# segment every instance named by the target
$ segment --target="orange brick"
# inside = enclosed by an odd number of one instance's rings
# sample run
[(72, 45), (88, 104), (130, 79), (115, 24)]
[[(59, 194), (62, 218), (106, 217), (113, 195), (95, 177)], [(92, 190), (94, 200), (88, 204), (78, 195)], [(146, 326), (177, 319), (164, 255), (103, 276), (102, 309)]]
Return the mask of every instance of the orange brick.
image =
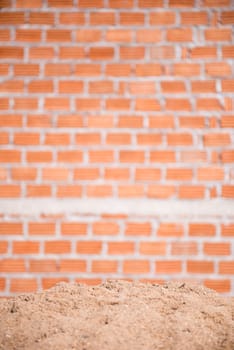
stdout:
[[(37, 76), (39, 73), (39, 65), (37, 64), (17, 64), (15, 65), (14, 66), (14, 74), (17, 76), (22, 76), (20, 75), (27, 76)], [(18, 54), (17, 56), (19, 56)]]
[(180, 93), (178, 92), (184, 93), (186, 91), (184, 82), (182, 81), (163, 81), (165, 82), (161, 82), (161, 89), (163, 93)]
[(59, 8), (64, 7), (72, 7), (73, 5), (73, 1), (71, 0), (48, 0), (48, 6), (51, 7), (59, 7), (57, 8), (61, 7)]
[(78, 128), (83, 126), (83, 117), (79, 115), (61, 115), (60, 117), (59, 115), (57, 122), (57, 126), (60, 127), (71, 128), (78, 127)]
[(13, 273), (22, 272), (26, 272), (25, 261), (22, 259), (4, 259), (0, 260), (0, 272)]
[(104, 178), (107, 180), (128, 180), (130, 176), (130, 173), (128, 168), (106, 168), (105, 171)]
[(136, 67), (136, 75), (139, 76), (157, 76), (162, 74), (162, 66), (159, 64), (137, 64)]
[(48, 29), (46, 33), (46, 41), (49, 42), (67, 42), (71, 41), (71, 32), (70, 30), (58, 29)]
[(201, 11), (197, 12), (194, 11), (190, 12), (181, 12), (180, 17), (181, 15), (181, 24), (184, 25), (190, 25), (188, 26), (195, 25), (207, 25), (208, 23), (208, 17), (206, 12), (205, 11)]
[(79, 6), (82, 8), (87, 8), (91, 7), (92, 9), (92, 7), (96, 8), (103, 7), (103, 0), (80, 0), (79, 2)]
[(5, 290), (6, 284), (6, 279), (4, 278), (0, 278), (0, 290), (3, 291)]
[(219, 273), (222, 274), (234, 274), (234, 261), (223, 261), (219, 262)]
[(27, 254), (25, 255), (32, 254), (38, 254), (39, 252), (40, 244), (39, 242), (25, 241), (15, 241), (14, 243), (13, 241), (13, 245), (12, 249), (14, 254)]
[(203, 248), (204, 254), (209, 255), (219, 255), (217, 256), (224, 255), (230, 255), (231, 253), (231, 248), (229, 243), (210, 243), (206, 242), (203, 244)]
[(205, 65), (205, 70), (207, 75), (214, 76), (230, 76), (231, 74), (231, 67), (228, 63), (224, 62), (216, 62), (214, 63), (210, 63)]
[(98, 133), (82, 133), (75, 135), (75, 140), (76, 144), (83, 145), (91, 145), (100, 144), (101, 142), (101, 135)]
[(132, 31), (128, 30), (116, 29), (109, 29), (111, 30), (107, 30), (106, 35), (106, 40), (112, 42), (131, 42), (132, 38)]
[(97, 222), (99, 221), (95, 222), (94, 222), (92, 226), (92, 230), (94, 235), (117, 235), (119, 232), (119, 225), (115, 222), (101, 221)]
[(169, 115), (159, 115), (157, 116), (149, 116), (149, 127), (152, 128), (160, 128), (158, 129), (165, 128), (173, 128), (174, 126), (174, 117)]
[(0, 188), (0, 197), (3, 198), (11, 198), (20, 197), (21, 193), (21, 189), (20, 186), (16, 185), (1, 185)]
[(216, 230), (214, 225), (213, 224), (205, 223), (193, 223), (189, 224), (189, 236), (209, 236), (215, 236), (215, 234)]
[(105, 60), (112, 59), (114, 56), (114, 48), (110, 47), (91, 47), (89, 51), (89, 55), (90, 59), (97, 60)]
[(9, 65), (7, 64), (0, 64), (0, 74), (5, 76), (6, 75), (10, 74), (9, 73)]
[(162, 142), (162, 136), (159, 134), (155, 134), (151, 133), (153, 134), (138, 134), (137, 137), (137, 144), (140, 145), (160, 145)]
[(19, 8), (40, 8), (42, 5), (42, 0), (34, 0), (33, 2), (29, 0), (17, 0), (16, 3), (16, 7)]
[(171, 260), (173, 261), (158, 261), (155, 263), (155, 267), (156, 273), (162, 273), (167, 274), (176, 273), (180, 273), (182, 269), (182, 265), (181, 261), (175, 261)]
[(153, 82), (131, 82), (127, 85), (129, 85), (129, 90), (131, 94), (141, 95), (148, 94), (155, 94), (156, 92), (155, 83)]
[(76, 198), (77, 197), (81, 197), (82, 195), (82, 187), (79, 185), (66, 185), (62, 186), (62, 185), (57, 187), (57, 194), (56, 192), (57, 197), (61, 198), (68, 197), (72, 197)]
[(139, 0), (138, 2), (138, 6), (143, 8), (156, 7), (163, 7), (163, 0)]
[(50, 134), (46, 133), (45, 138), (44, 144), (45, 143), (47, 145), (69, 145), (70, 143), (70, 135), (66, 133), (61, 134), (51, 133)]
[(118, 196), (123, 198), (130, 197), (143, 197), (144, 195), (144, 186), (142, 185), (120, 185), (122, 186), (118, 186)]
[(174, 74), (180, 76), (193, 76), (200, 75), (200, 66), (199, 64), (185, 63), (177, 63), (175, 64), (174, 65)]
[(221, 23), (225, 25), (230, 25), (234, 24), (234, 11), (225, 11), (221, 13)]
[(33, 29), (17, 29), (16, 32), (16, 41), (31, 42), (37, 42), (41, 41), (41, 30)]
[(128, 236), (150, 236), (151, 234), (152, 228), (150, 223), (148, 222), (130, 222), (126, 223), (125, 231), (125, 235)]
[(174, 237), (179, 237), (183, 236), (184, 232), (183, 226), (181, 224), (169, 223), (161, 223), (158, 228), (157, 233), (158, 236), (167, 237), (171, 236)]
[(197, 175), (198, 180), (203, 181), (220, 181), (224, 179), (224, 169), (220, 167), (214, 167), (216, 168), (209, 167), (205, 167), (207, 168), (198, 168)]
[(230, 292), (231, 288), (231, 281), (229, 280), (219, 280), (209, 279), (204, 281), (204, 285), (208, 288), (212, 289), (219, 293), (226, 293)]
[(145, 159), (145, 155), (144, 151), (134, 151), (122, 150), (119, 152), (120, 162), (126, 163), (143, 163)]
[(130, 75), (131, 67), (129, 64), (107, 64), (106, 67), (106, 74), (112, 76), (128, 76)]
[(46, 222), (45, 223), (33, 222), (29, 222), (28, 227), (28, 231), (30, 235), (54, 235), (55, 233), (55, 225), (54, 223), (50, 223)]
[(231, 29), (227, 28), (211, 28), (205, 30), (205, 40), (210, 41), (231, 41), (232, 37), (232, 34)]
[[(0, 59), (22, 59), (23, 57), (23, 48), (19, 47), (13, 47), (1, 46), (0, 49)], [(5, 13), (4, 14), (5, 16)]]
[(175, 13), (166, 11), (162, 12), (156, 12), (150, 13), (150, 24), (153, 25), (166, 26), (175, 24)]
[(2, 12), (0, 15), (0, 24), (3, 25), (17, 25), (24, 24), (24, 12)]
[(18, 162), (18, 164), (21, 160), (21, 152), (17, 150), (7, 150), (9, 149), (3, 150), (4, 149), (0, 150), (0, 162), (3, 163), (11, 163)]
[(119, 1), (113, 0), (109, 0), (109, 7), (114, 8), (120, 8), (118, 9), (125, 8), (132, 8), (134, 5), (134, 1), (132, 0), (117, 0)]
[(109, 197), (113, 195), (112, 188), (112, 186), (106, 185), (88, 185), (86, 189), (87, 196), (90, 197)]
[(100, 254), (102, 249), (102, 242), (100, 241), (81, 241), (76, 244), (76, 252), (79, 254)]
[(83, 158), (83, 153), (80, 151), (58, 151), (58, 162), (59, 162), (71, 163), (82, 162)]
[(9, 109), (9, 99), (7, 98), (0, 98), (0, 110), (5, 110)]
[(64, 254), (69, 253), (71, 249), (71, 245), (70, 241), (60, 241), (56, 240), (58, 241), (48, 241), (44, 243), (44, 247), (46, 255), (47, 254)]
[(231, 224), (222, 224), (221, 227), (221, 232), (222, 236), (226, 237), (230, 237), (234, 236), (234, 224), (230, 223)]
[(150, 168), (136, 168), (135, 171), (135, 180), (138, 181), (159, 181), (161, 178), (161, 171), (160, 169)]
[(61, 223), (61, 234), (64, 235), (86, 235), (87, 233), (87, 223), (79, 222), (65, 222)]
[(70, 12), (60, 13), (59, 20), (60, 24), (67, 25), (81, 25), (85, 24), (85, 14), (81, 12), (74, 12), (72, 13)]
[(94, 12), (92, 13), (91, 11), (90, 16), (90, 24), (93, 26), (100, 25), (114, 25), (115, 23), (115, 12)]
[(52, 160), (52, 152), (50, 151), (28, 151), (26, 157), (28, 162), (32, 163), (33, 162), (37, 163), (46, 162), (51, 162)]
[(70, 75), (70, 65), (68, 64), (56, 64), (50, 63), (45, 65), (45, 76), (59, 76)]
[(197, 109), (200, 110), (221, 110), (222, 108), (221, 104), (219, 100), (215, 98), (198, 98), (197, 101)]
[(174, 134), (168, 134), (167, 137), (167, 141), (168, 145), (173, 146), (185, 146), (192, 145), (193, 143), (193, 139), (191, 134), (184, 133), (176, 134), (172, 133)]
[(169, 180), (181, 181), (192, 180), (193, 174), (193, 173), (192, 169), (184, 168), (168, 168), (166, 172), (166, 179)]
[(120, 59), (123, 60), (134, 60), (143, 59), (145, 55), (145, 48), (141, 46), (134, 47), (130, 47), (128, 46), (126, 47), (120, 47)]
[(30, 127), (35, 127), (39, 128), (48, 127), (52, 126), (52, 123), (51, 116), (43, 114), (36, 115), (32, 114), (29, 114), (27, 118), (27, 126)]
[(48, 181), (67, 181), (69, 177), (69, 170), (64, 168), (60, 168), (56, 167), (57, 168), (46, 168), (42, 169), (42, 179)]
[(234, 186), (232, 185), (223, 185), (222, 188), (222, 197), (229, 198), (234, 198)]
[(0, 241), (0, 253), (3, 254), (7, 253), (8, 251), (8, 242), (4, 241)]
[(99, 110), (100, 108), (100, 99), (92, 98), (79, 98), (81, 99), (76, 99), (76, 106), (77, 110)]
[(167, 32), (167, 40), (170, 42), (184, 42), (191, 41), (193, 40), (192, 31), (190, 28), (179, 28), (175, 29), (169, 29)]
[(54, 25), (54, 14), (53, 14), (49, 12), (38, 13), (36, 12), (31, 12), (29, 16), (29, 22), (30, 24), (45, 25)]
[(162, 34), (161, 30), (155, 29), (141, 29), (143, 30), (138, 30), (136, 34), (136, 40), (137, 42), (146, 43), (151, 43), (160, 42), (162, 39)]
[(28, 85), (28, 91), (31, 93), (48, 93), (53, 92), (53, 81), (43, 80), (39, 81), (31, 81)]
[(113, 84), (113, 82), (109, 81), (94, 81), (89, 83), (89, 92), (92, 93), (104, 94), (107, 93), (112, 93), (114, 89)]
[(151, 255), (165, 255), (166, 253), (166, 243), (164, 242), (140, 242), (140, 246), (139, 248), (140, 254)]
[(8, 30), (3, 29), (1, 30), (0, 31), (0, 41), (8, 41), (9, 43), (10, 39), (10, 31)]
[(138, 98), (139, 99), (136, 99), (135, 109), (137, 110), (144, 111), (159, 111), (161, 109), (160, 104), (160, 102), (154, 99), (150, 99), (144, 98), (146, 99), (140, 98), (142, 99)]
[(232, 80), (223, 80), (222, 83), (222, 91), (225, 92), (234, 92), (234, 79)]
[(38, 107), (38, 99), (36, 98), (15, 98), (14, 101), (14, 108), (17, 109), (37, 109)]
[(205, 134), (204, 137), (204, 145), (209, 147), (210, 146), (221, 146), (230, 145), (231, 143), (231, 141), (230, 134), (218, 134), (214, 133), (216, 134)]
[(221, 154), (221, 156), (222, 162), (227, 163), (232, 163), (234, 160), (234, 150), (226, 150), (228, 151), (223, 151)]
[(175, 162), (175, 152), (173, 151), (151, 151), (150, 154), (150, 161), (153, 162)]
[(198, 254), (198, 250), (197, 243), (193, 242), (172, 242), (171, 245), (171, 254), (174, 255), (196, 255)]
[(192, 92), (197, 93), (203, 93), (216, 92), (216, 88), (215, 81), (209, 80), (211, 81), (193, 81), (191, 82), (191, 86)]
[(56, 284), (60, 282), (69, 282), (68, 278), (64, 277), (58, 278), (53, 278), (49, 277), (51, 278), (42, 278), (42, 285), (43, 289), (48, 289), (52, 287)]
[(56, 98), (52, 97), (54, 98), (45, 98), (45, 104), (44, 102), (45, 109), (52, 110), (65, 110), (69, 109), (70, 103), (70, 102), (69, 98)]
[(22, 223), (16, 222), (0, 222), (0, 235), (22, 235), (23, 233), (23, 227)]
[(144, 25), (145, 20), (145, 16), (144, 13), (140, 12), (121, 12), (120, 15), (120, 25), (135, 26)]
[(217, 56), (217, 48), (215, 47), (194, 47), (196, 48), (191, 48), (190, 53), (192, 59), (196, 59), (203, 58), (201, 59), (216, 58)]
[(116, 261), (108, 260), (94, 260), (96, 261), (92, 261), (92, 265), (91, 270), (93, 273), (113, 273), (117, 272), (118, 265)]
[(29, 263), (29, 271), (32, 272), (46, 272), (48, 273), (53, 272), (57, 272), (56, 260), (45, 260), (39, 259), (41, 260), (31, 260)]
[(123, 128), (139, 128), (143, 127), (143, 118), (140, 116), (136, 116), (120, 115), (118, 121), (118, 127)]
[(90, 151), (89, 154), (89, 161), (92, 163), (102, 163), (102, 162), (106, 163), (110, 163), (114, 161), (114, 155), (113, 151), (109, 150), (99, 150), (97, 151)]
[(184, 111), (191, 110), (191, 104), (189, 99), (175, 98), (167, 98), (166, 101), (166, 109), (169, 110), (174, 110), (172, 111), (179, 110)]
[(123, 262), (123, 272), (127, 274), (141, 274), (148, 273), (150, 270), (150, 265), (149, 261), (145, 260), (127, 260)]
[(9, 142), (9, 134), (5, 132), (0, 132), (0, 144), (4, 145), (2, 144), (8, 144)]
[(51, 186), (47, 185), (28, 185), (27, 188), (27, 196), (30, 197), (46, 197), (51, 196)]
[(109, 242), (108, 245), (108, 254), (118, 255), (133, 254), (134, 252), (134, 242), (129, 242), (125, 241), (123, 242)]
[(151, 60), (152, 59), (171, 59), (175, 58), (175, 48), (170, 46), (158, 46), (150, 49)]
[(234, 46), (228, 45), (230, 46), (222, 46), (222, 54), (224, 58), (234, 58)]
[(27, 293), (36, 292), (38, 287), (37, 280), (33, 278), (14, 278), (10, 280), (10, 292), (15, 293)]
[(0, 180), (2, 181), (3, 180), (7, 180), (7, 176), (8, 174), (7, 169), (3, 168), (0, 168)]
[(54, 48), (50, 47), (31, 47), (33, 48), (29, 48), (29, 58), (32, 59), (36, 59), (45, 60), (53, 58), (55, 53), (54, 52)]
[(107, 134), (106, 139), (106, 144), (113, 144), (118, 145), (131, 144), (131, 135), (126, 133), (109, 133), (111, 134)]
[(203, 6), (208, 7), (221, 7), (230, 5), (230, 0), (204, 0)]
[(23, 133), (15, 133), (14, 136), (14, 141), (13, 141), (15, 145), (39, 145), (40, 143), (40, 135), (37, 133), (25, 133), (21, 132)]
[(215, 272), (214, 271), (214, 263), (209, 261), (195, 261), (189, 260), (191, 261), (187, 261), (187, 272), (190, 273), (207, 273), (207, 274)]
[(179, 120), (179, 124), (181, 128), (204, 128), (205, 126), (205, 119), (204, 117), (196, 116), (186, 116), (184, 117), (180, 117)]
[(99, 170), (98, 168), (77, 168), (79, 169), (74, 169), (74, 180), (94, 180), (99, 178), (100, 177)]
[(99, 76), (101, 73), (101, 66), (98, 64), (77, 64), (75, 68), (75, 74), (81, 76)]
[(197, 185), (185, 186), (185, 185), (179, 187), (179, 193), (178, 195), (180, 199), (195, 199), (204, 198), (205, 194), (205, 190), (204, 186), (195, 186)]
[(88, 29), (81, 29), (77, 31), (76, 32), (76, 41), (81, 42), (97, 42), (101, 40), (101, 32), (100, 30)]

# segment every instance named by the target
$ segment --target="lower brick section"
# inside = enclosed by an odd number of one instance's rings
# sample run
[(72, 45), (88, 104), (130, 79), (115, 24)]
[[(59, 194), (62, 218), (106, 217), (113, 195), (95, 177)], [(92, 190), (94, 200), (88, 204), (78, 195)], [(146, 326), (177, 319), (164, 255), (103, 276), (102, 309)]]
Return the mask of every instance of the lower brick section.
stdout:
[(234, 218), (208, 216), (196, 219), (182, 216), (175, 218), (164, 216), (113, 214), (59, 214), (21, 215), (20, 214), (0, 214), (0, 296), (8, 296), (18, 292), (31, 292), (50, 287), (60, 281), (80, 282), (88, 284), (98, 284), (107, 279), (135, 279), (147, 282), (162, 283), (169, 280), (192, 281), (203, 284), (222, 293), (233, 296), (234, 292), (233, 276), (234, 272)]

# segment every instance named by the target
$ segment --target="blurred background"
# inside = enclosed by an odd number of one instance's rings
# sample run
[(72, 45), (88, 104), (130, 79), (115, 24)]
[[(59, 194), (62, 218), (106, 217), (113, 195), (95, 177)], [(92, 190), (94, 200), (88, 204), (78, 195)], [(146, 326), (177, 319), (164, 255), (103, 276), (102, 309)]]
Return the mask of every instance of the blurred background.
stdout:
[(233, 36), (234, 8), (230, 0), (0, 0), (0, 253), (0, 295), (5, 296), (20, 292), (30, 292), (50, 287), (59, 281), (65, 281), (97, 284), (107, 279), (130, 279), (160, 283), (170, 280), (193, 281), (228, 295), (234, 294), (234, 205), (234, 148), (233, 144), (234, 108), (234, 47)]

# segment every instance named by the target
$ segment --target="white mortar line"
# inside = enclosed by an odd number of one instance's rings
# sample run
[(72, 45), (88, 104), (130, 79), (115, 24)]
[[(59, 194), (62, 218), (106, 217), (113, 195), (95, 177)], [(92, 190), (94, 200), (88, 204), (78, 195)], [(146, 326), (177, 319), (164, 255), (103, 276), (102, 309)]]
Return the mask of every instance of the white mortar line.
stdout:
[(220, 199), (197, 201), (162, 200), (146, 199), (93, 199), (89, 198), (85, 199), (54, 199), (50, 198), (46, 199), (39, 199), (24, 198), (20, 199), (6, 199), (0, 200), (0, 213), (5, 214), (35, 215), (43, 213), (52, 214), (60, 213), (79, 214), (117, 214), (119, 213), (124, 214), (145, 216), (143, 215), (168, 216), (174, 217), (177, 216), (189, 217), (198, 216), (234, 216), (234, 200), (228, 200)]

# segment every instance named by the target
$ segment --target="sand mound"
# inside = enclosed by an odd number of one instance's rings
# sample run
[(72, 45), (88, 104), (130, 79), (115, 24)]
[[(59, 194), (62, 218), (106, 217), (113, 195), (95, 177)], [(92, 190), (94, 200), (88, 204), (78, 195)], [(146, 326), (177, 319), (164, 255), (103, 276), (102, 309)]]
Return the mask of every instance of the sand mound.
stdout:
[(18, 350), (24, 349), (31, 350), (68, 350), (72, 349), (83, 350), (151, 350), (155, 349), (176, 350), (198, 350), (202, 349), (209, 350), (234, 349), (233, 329), (234, 325), (232, 318), (233, 306), (231, 301), (204, 287), (180, 283), (170, 283), (164, 286), (125, 282), (126, 281), (109, 281), (99, 286), (92, 287), (76, 284), (61, 283), (47, 291), (34, 294), (24, 294), (8, 300), (0, 300), (0, 349), (9, 350), (13, 349)]

